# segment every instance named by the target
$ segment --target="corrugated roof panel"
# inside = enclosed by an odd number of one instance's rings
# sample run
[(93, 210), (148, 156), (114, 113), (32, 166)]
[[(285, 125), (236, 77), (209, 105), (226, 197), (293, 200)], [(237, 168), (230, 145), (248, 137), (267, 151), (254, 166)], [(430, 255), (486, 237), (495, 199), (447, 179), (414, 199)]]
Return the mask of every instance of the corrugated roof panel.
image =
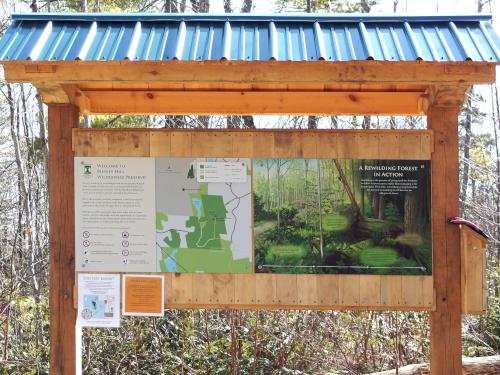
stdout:
[(395, 16), (295, 14), (291, 15), (263, 15), (149, 14), (122, 15), (102, 14), (27, 14), (13, 16), (14, 21), (0, 41), (0, 60), (18, 60), (59, 61), (80, 59), (89, 61), (138, 60), (180, 60), (203, 61), (224, 59), (246, 61), (266, 61), (272, 59), (280, 61), (343, 61), (372, 59), (382, 61), (410, 61), (419, 59), (427, 61), (462, 61), (466, 60), (496, 62), (500, 61), (500, 39), (493, 29), (489, 21), (491, 17), (482, 15), (460, 16)]

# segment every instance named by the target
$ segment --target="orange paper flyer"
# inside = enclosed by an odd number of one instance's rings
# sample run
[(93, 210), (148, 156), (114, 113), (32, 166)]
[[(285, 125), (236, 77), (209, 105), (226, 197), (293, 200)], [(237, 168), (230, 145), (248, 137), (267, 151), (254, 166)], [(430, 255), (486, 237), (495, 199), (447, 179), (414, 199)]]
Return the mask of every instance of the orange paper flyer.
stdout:
[(131, 316), (157, 316), (162, 317), (164, 314), (164, 275), (130, 275), (124, 274), (123, 279), (122, 315)]

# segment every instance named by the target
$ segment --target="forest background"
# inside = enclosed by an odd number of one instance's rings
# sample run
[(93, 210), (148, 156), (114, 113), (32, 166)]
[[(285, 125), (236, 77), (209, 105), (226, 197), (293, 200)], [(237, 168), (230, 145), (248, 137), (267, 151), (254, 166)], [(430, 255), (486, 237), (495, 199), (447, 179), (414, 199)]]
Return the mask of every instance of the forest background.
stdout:
[[(83, 334), (82, 366), (85, 374), (292, 374), (319, 373), (357, 374), (428, 361), (429, 327), (427, 313), (395, 312), (278, 311), (177, 310), (167, 310), (164, 318), (125, 318), (121, 329), (84, 329)], [(36, 90), (29, 84), (8, 84), (2, 80), (0, 89), (0, 374), (48, 374), (48, 279), (47, 120), (46, 108)], [(488, 254), (489, 309), (485, 316), (465, 316), (463, 323), (463, 353), (466, 357), (500, 354), (500, 104), (497, 84), (476, 88), (467, 95), (460, 118), (460, 203), (463, 216), (477, 223), (491, 238)], [(500, 0), (380, 0), (279, 0), (273, 1), (239, 0), (1, 0), (0, 5), (0, 33), (6, 32), (12, 12), (291, 12), (476, 13), (496, 13), (496, 22), (500, 21)], [(85, 127), (127, 127), (246, 128), (370, 128), (415, 129), (425, 127), (425, 119), (420, 117), (374, 117), (202, 116), (84, 116), (81, 125)]]

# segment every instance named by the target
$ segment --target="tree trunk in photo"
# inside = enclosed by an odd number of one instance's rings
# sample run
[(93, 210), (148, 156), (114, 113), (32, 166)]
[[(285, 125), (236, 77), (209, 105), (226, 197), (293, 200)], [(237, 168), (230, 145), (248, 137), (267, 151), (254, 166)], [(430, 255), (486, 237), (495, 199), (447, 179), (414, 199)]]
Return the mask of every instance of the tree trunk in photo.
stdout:
[(465, 117), (463, 123), (464, 132), (465, 132), (463, 140), (463, 158), (465, 162), (463, 164), (461, 187), (460, 191), (461, 211), (463, 215), (465, 212), (464, 204), (467, 196), (467, 192), (469, 183), (469, 164), (468, 164), (470, 157), (470, 148), (472, 133), (472, 110), (473, 112), (472, 104), (472, 90), (466, 100), (463, 111), (465, 112)]
[(377, 218), (381, 220), (383, 220), (385, 217), (385, 212), (386, 196), (384, 195), (380, 195), (378, 201), (378, 214)]
[(406, 192), (404, 202), (404, 229), (406, 233), (417, 233), (417, 222), (419, 210), (418, 203), (418, 197), (417, 192)]
[(380, 196), (378, 193), (374, 192), (372, 198), (373, 215), (372, 213), (373, 218), (378, 218), (379, 214), (379, 204)]

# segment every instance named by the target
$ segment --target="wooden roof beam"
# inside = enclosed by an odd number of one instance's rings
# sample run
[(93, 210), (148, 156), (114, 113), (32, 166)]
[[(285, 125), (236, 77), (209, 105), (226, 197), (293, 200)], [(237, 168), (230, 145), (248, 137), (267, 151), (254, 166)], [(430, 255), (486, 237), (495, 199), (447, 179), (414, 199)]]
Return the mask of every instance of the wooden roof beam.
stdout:
[(12, 82), (46, 82), (55, 81), (69, 84), (109, 82), (114, 83), (195, 83), (202, 84), (207, 83), (300, 84), (339, 84), (346, 83), (369, 84), (415, 84), (419, 85), (454, 84), (488, 84), (495, 82), (495, 65), (489, 63), (467, 62), (424, 62), (420, 61), (408, 62), (355, 61), (334, 63), (326, 62), (240, 62), (236, 61), (226, 62), (189, 62), (185, 61), (155, 62), (132, 62), (128, 61), (110, 62), (86, 62), (82, 61), (48, 62), (19, 61), (15, 62), (3, 62), (6, 80)]
[(211, 115), (217, 114), (236, 115), (280, 114), (297, 115), (354, 115), (358, 114), (375, 115), (425, 115), (427, 95), (423, 92), (330, 92), (320, 91), (316, 92), (272, 91), (176, 91), (122, 90), (118, 91), (84, 90), (76, 89), (70, 96), (73, 104), (77, 105), (83, 114), (127, 114), (134, 115), (145, 114), (178, 115), (188, 114)]

